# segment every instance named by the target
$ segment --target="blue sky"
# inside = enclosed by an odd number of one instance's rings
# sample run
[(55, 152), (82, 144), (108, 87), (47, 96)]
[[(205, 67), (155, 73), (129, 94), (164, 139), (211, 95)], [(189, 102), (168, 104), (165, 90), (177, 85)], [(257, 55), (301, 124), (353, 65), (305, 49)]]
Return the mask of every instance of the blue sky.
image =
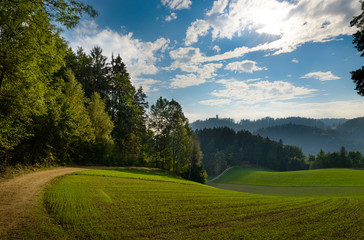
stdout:
[(100, 14), (95, 20), (85, 17), (75, 29), (65, 31), (63, 35), (75, 51), (81, 45), (87, 53), (97, 44), (103, 49), (103, 53), (110, 59), (112, 54), (120, 54), (126, 64), (134, 85), (143, 87), (148, 96), (148, 101), (152, 104), (161, 96), (178, 101), (182, 106), (186, 116), (192, 121), (213, 117), (217, 114), (221, 117), (230, 117), (236, 120), (245, 119), (256, 119), (268, 116), (276, 118), (294, 116), (318, 118), (353, 118), (363, 116), (363, 107), (364, 101), (354, 90), (355, 86), (351, 79), (350, 72), (357, 69), (363, 65), (363, 60), (352, 44), (352, 34), (357, 30), (350, 27), (349, 23), (352, 17), (360, 13), (360, 2), (355, 0), (171, 0), (87, 0)]

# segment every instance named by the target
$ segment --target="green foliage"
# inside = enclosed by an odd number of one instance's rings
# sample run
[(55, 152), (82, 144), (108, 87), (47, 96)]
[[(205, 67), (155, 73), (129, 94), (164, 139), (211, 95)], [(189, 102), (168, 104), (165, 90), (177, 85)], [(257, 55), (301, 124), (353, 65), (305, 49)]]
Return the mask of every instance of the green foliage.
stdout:
[(114, 126), (110, 116), (105, 111), (105, 104), (103, 100), (101, 99), (99, 94), (95, 92), (91, 97), (91, 101), (88, 105), (88, 112), (91, 120), (92, 126), (95, 132), (97, 142), (98, 141), (103, 142), (107, 142), (112, 143), (111, 132)]
[(345, 168), (343, 167), (352, 168), (359, 168), (364, 167), (364, 158), (360, 152), (356, 151), (350, 151), (348, 154), (344, 147), (341, 147), (339, 152), (327, 153), (325, 154), (323, 150), (320, 150), (320, 151), (313, 162), (311, 162), (310, 168), (312, 169), (323, 168)]
[[(35, 126), (35, 122), (47, 115), (49, 103), (53, 101), (51, 96), (48, 91), (50, 87), (52, 74), (60, 68), (64, 63), (63, 59), (66, 46), (64, 42), (50, 23), (47, 15), (44, 10), (42, 2), (22, 1), (9, 1), (5, 0), (0, 3), (0, 27), (1, 31), (0, 44), (0, 127), (0, 157), (5, 164), (19, 162), (31, 162), (28, 158), (34, 156), (35, 149), (24, 143), (38, 132), (39, 126)], [(15, 156), (23, 154), (21, 157)]]
[(149, 126), (154, 133), (154, 151), (153, 153), (155, 166), (164, 169), (170, 170), (174, 173), (181, 175), (189, 179), (195, 179), (200, 182), (205, 182), (206, 174), (202, 169), (201, 157), (202, 157), (198, 141), (188, 123), (188, 119), (184, 116), (181, 105), (172, 99), (171, 101), (164, 98), (160, 97), (153, 106), (152, 104), (149, 119)]
[(98, 13), (89, 5), (77, 0), (38, 0), (34, 1), (16, 0), (5, 0), (0, 3), (0, 154), (0, 168), (18, 163), (29, 164), (42, 164), (65, 163), (119, 165), (149, 165), (153, 155), (161, 157), (161, 162), (166, 163), (163, 168), (203, 183), (205, 178), (200, 160), (201, 156), (199, 147), (179, 104), (174, 101), (167, 104), (171, 113), (166, 120), (170, 122), (168, 136), (169, 143), (161, 148), (155, 146), (157, 136), (146, 126), (148, 121), (146, 96), (142, 88), (135, 89), (120, 55), (108, 62), (100, 47), (93, 47), (88, 56), (80, 47), (75, 54), (66, 45), (55, 26), (74, 27), (84, 13), (94, 17)]
[(75, 27), (78, 23), (83, 14), (85, 13), (92, 17), (97, 17), (98, 13), (92, 6), (81, 1), (75, 0), (46, 0), (42, 1), (30, 1), (33, 3), (37, 3), (39, 4), (44, 2), (44, 5), (48, 15), (53, 20), (57, 22), (62, 24), (68, 28)]
[[(359, 28), (357, 32), (353, 34), (354, 40), (353, 38), (353, 43), (363, 58), (364, 54), (364, 3), (362, 0), (361, 2), (361, 9), (362, 11), (360, 15), (354, 17), (350, 24), (352, 27), (355, 26)], [(364, 96), (364, 65), (362, 68), (355, 71), (351, 72), (352, 77), (351, 78), (354, 82), (356, 84), (356, 88), (355, 89), (359, 95)]]
[(61, 160), (66, 161), (68, 158), (79, 159), (85, 154), (87, 144), (93, 142), (95, 139), (95, 134), (89, 114), (85, 105), (87, 101), (84, 95), (81, 84), (76, 81), (72, 72), (69, 69), (66, 73), (67, 81), (65, 85), (64, 100), (62, 106), (62, 113), (60, 125), (62, 127), (59, 144), (63, 145), (64, 153), (63, 151)]
[(110, 157), (111, 151), (112, 151), (113, 141), (111, 134), (114, 127), (114, 125), (110, 117), (106, 111), (104, 101), (101, 99), (99, 94), (95, 92), (92, 96), (87, 108), (94, 134), (95, 134), (95, 142), (90, 145), (90, 151), (86, 154), (90, 157), (92, 162), (103, 162), (105, 165), (105, 160)]

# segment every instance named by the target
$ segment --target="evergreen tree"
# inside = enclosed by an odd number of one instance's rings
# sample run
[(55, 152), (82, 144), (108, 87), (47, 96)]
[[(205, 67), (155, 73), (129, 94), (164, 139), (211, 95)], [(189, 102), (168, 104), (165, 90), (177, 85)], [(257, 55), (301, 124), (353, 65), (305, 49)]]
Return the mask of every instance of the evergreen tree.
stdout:
[(107, 100), (109, 96), (109, 84), (107, 76), (109, 72), (109, 68), (107, 62), (107, 57), (103, 56), (102, 54), (102, 50), (99, 46), (95, 46), (90, 52), (91, 64), (91, 69), (92, 73), (88, 80), (89, 80), (89, 83), (85, 85), (88, 88), (85, 88), (85, 93), (87, 97), (90, 97), (94, 92), (98, 92), (100, 94), (101, 98)]

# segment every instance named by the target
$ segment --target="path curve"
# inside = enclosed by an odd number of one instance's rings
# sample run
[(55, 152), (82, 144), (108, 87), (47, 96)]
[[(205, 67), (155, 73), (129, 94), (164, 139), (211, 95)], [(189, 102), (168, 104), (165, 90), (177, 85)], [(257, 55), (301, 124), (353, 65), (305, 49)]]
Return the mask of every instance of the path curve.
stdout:
[(229, 167), (226, 169), (221, 173), (219, 175), (208, 181), (205, 183), (209, 183), (214, 181), (219, 178), (223, 175), (228, 171), (233, 168), (237, 167), (239, 166), (231, 166), (233, 167)]
[(7, 180), (0, 182), (0, 236), (12, 229), (17, 227), (21, 222), (26, 221), (32, 210), (35, 203), (36, 198), (47, 183), (52, 179), (58, 176), (78, 171), (90, 169), (91, 168), (73, 167), (68, 167), (64, 168), (57, 168), (50, 170), (35, 172), (23, 175)]

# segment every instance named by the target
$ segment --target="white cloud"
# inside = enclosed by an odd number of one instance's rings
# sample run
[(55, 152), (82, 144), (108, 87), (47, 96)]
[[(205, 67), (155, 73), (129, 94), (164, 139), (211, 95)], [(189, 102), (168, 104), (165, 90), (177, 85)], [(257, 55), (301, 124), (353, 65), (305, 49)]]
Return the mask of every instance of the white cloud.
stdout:
[(178, 69), (178, 68), (186, 72), (196, 72), (200, 63), (201, 63), (204, 57), (199, 48), (196, 48), (189, 47), (185, 48), (179, 48), (175, 50), (173, 50), (169, 52), (170, 58), (174, 61), (168, 69), (173, 70)]
[(206, 81), (205, 79), (197, 77), (199, 76), (195, 74), (186, 74), (184, 75), (176, 75), (176, 77), (172, 79), (171, 80), (170, 87), (173, 88), (182, 88), (199, 85), (205, 83)]
[(308, 73), (303, 76), (300, 77), (303, 79), (307, 79), (312, 78), (317, 79), (321, 81), (326, 81), (339, 79), (341, 78), (334, 75), (333, 75), (331, 71), (327, 71), (329, 72), (314, 72)]
[(197, 42), (199, 37), (207, 35), (209, 30), (210, 30), (211, 26), (209, 22), (205, 20), (197, 20), (191, 24), (192, 25), (188, 27), (186, 34), (185, 44), (188, 46), (193, 44), (193, 43)]
[(217, 45), (216, 45), (211, 49), (217, 52), (219, 54), (221, 50), (221, 48)]
[[(74, 38), (71, 42), (72, 49), (76, 49), (79, 45), (88, 53), (95, 45), (100, 46), (103, 50), (103, 54), (107, 56), (110, 60), (112, 52), (115, 55), (119, 53), (127, 67), (127, 69), (133, 79), (145, 74), (156, 74), (160, 69), (156, 66), (169, 44), (169, 39), (161, 38), (158, 39), (153, 42), (144, 42), (140, 39), (134, 38), (132, 32), (125, 35), (114, 31), (110, 29), (98, 29), (96, 23), (92, 21), (88, 21), (86, 24), (90, 23), (92, 31), (80, 30), (76, 30), (74, 33)], [(81, 22), (82, 29), (85, 24)]]
[(161, 0), (161, 3), (165, 6), (173, 10), (175, 10), (188, 9), (192, 4), (191, 0)]
[(291, 60), (293, 63), (299, 63), (299, 60), (298, 60), (294, 58)]
[(216, 0), (211, 10), (206, 13), (206, 18), (197, 20), (187, 29), (185, 43), (188, 46), (197, 42), (199, 37), (204, 36), (211, 33), (213, 40), (224, 38), (231, 39), (234, 37), (239, 37), (252, 31), (262, 34), (275, 35), (278, 39), (264, 43), (252, 49), (242, 47), (221, 56), (216, 56), (211, 59), (226, 59), (235, 57), (239, 57), (248, 52), (268, 50), (273, 52), (273, 54), (278, 54), (291, 52), (301, 45), (308, 42), (324, 42), (331, 41), (342, 35), (350, 35), (356, 30), (350, 27), (349, 23), (353, 16), (358, 15), (360, 11), (360, 1), (324, 0), (320, 1), (308, 0), (302, 0), (297, 2), (293, 2), (273, 0), (236, 0), (230, 1)]
[(231, 103), (231, 100), (229, 99), (212, 99), (210, 100), (204, 100), (199, 102), (201, 105), (216, 106), (226, 105)]
[(216, 76), (216, 71), (224, 65), (221, 64), (212, 63), (208, 64), (202, 65), (191, 67), (192, 68), (187, 68), (181, 67), (184, 69), (189, 70), (186, 72), (195, 72), (190, 74), (182, 75), (176, 75), (176, 77), (172, 79), (171, 80), (170, 87), (173, 88), (183, 88), (191, 86), (196, 86), (204, 83)]
[(171, 15), (166, 17), (165, 21), (171, 21), (177, 19), (177, 17), (176, 13), (172, 12)]
[(213, 3), (213, 8), (212, 6), (211, 10), (206, 13), (207, 16), (210, 16), (214, 14), (220, 14), (224, 13), (224, 11), (226, 8), (229, 1), (230, 0), (218, 0)]
[(225, 89), (219, 90), (214, 90), (211, 95), (221, 98), (223, 98), (235, 100), (242, 104), (252, 104), (268, 102), (275, 101), (282, 101), (311, 96), (317, 89), (310, 89), (302, 87), (295, 87), (292, 83), (281, 81), (276, 81), (272, 82), (266, 81), (240, 81), (233, 79), (228, 80), (220, 80), (216, 82), (224, 85)]
[(242, 73), (244, 72), (248, 73), (252, 73), (255, 71), (267, 70), (267, 68), (265, 67), (259, 67), (255, 65), (258, 64), (254, 61), (248, 60), (243, 60), (245, 61), (237, 62), (233, 62), (228, 64), (225, 68), (225, 70), (237, 71)]
[[(199, 48), (187, 47), (189, 48), (179, 48), (170, 52), (169, 55), (174, 60), (170, 67), (164, 68), (166, 70), (174, 70), (179, 69), (184, 72), (195, 73), (193, 75), (197, 76), (200, 84), (205, 82), (208, 79), (210, 79), (216, 76), (216, 71), (224, 65), (220, 63), (214, 63), (202, 64), (204, 57)], [(182, 78), (175, 78), (173, 83), (177, 81)], [(175, 87), (175, 84), (172, 85)], [(191, 74), (189, 78), (191, 78)]]
[(79, 23), (75, 29), (75, 32), (80, 35), (83, 34), (96, 34), (98, 26), (95, 21), (91, 21), (85, 20)]
[(150, 92), (155, 92), (159, 90), (156, 86), (156, 85), (162, 83), (158, 80), (145, 78), (132, 78), (131, 80), (133, 84), (136, 88), (142, 87), (143, 88), (143, 92), (147, 93)]

